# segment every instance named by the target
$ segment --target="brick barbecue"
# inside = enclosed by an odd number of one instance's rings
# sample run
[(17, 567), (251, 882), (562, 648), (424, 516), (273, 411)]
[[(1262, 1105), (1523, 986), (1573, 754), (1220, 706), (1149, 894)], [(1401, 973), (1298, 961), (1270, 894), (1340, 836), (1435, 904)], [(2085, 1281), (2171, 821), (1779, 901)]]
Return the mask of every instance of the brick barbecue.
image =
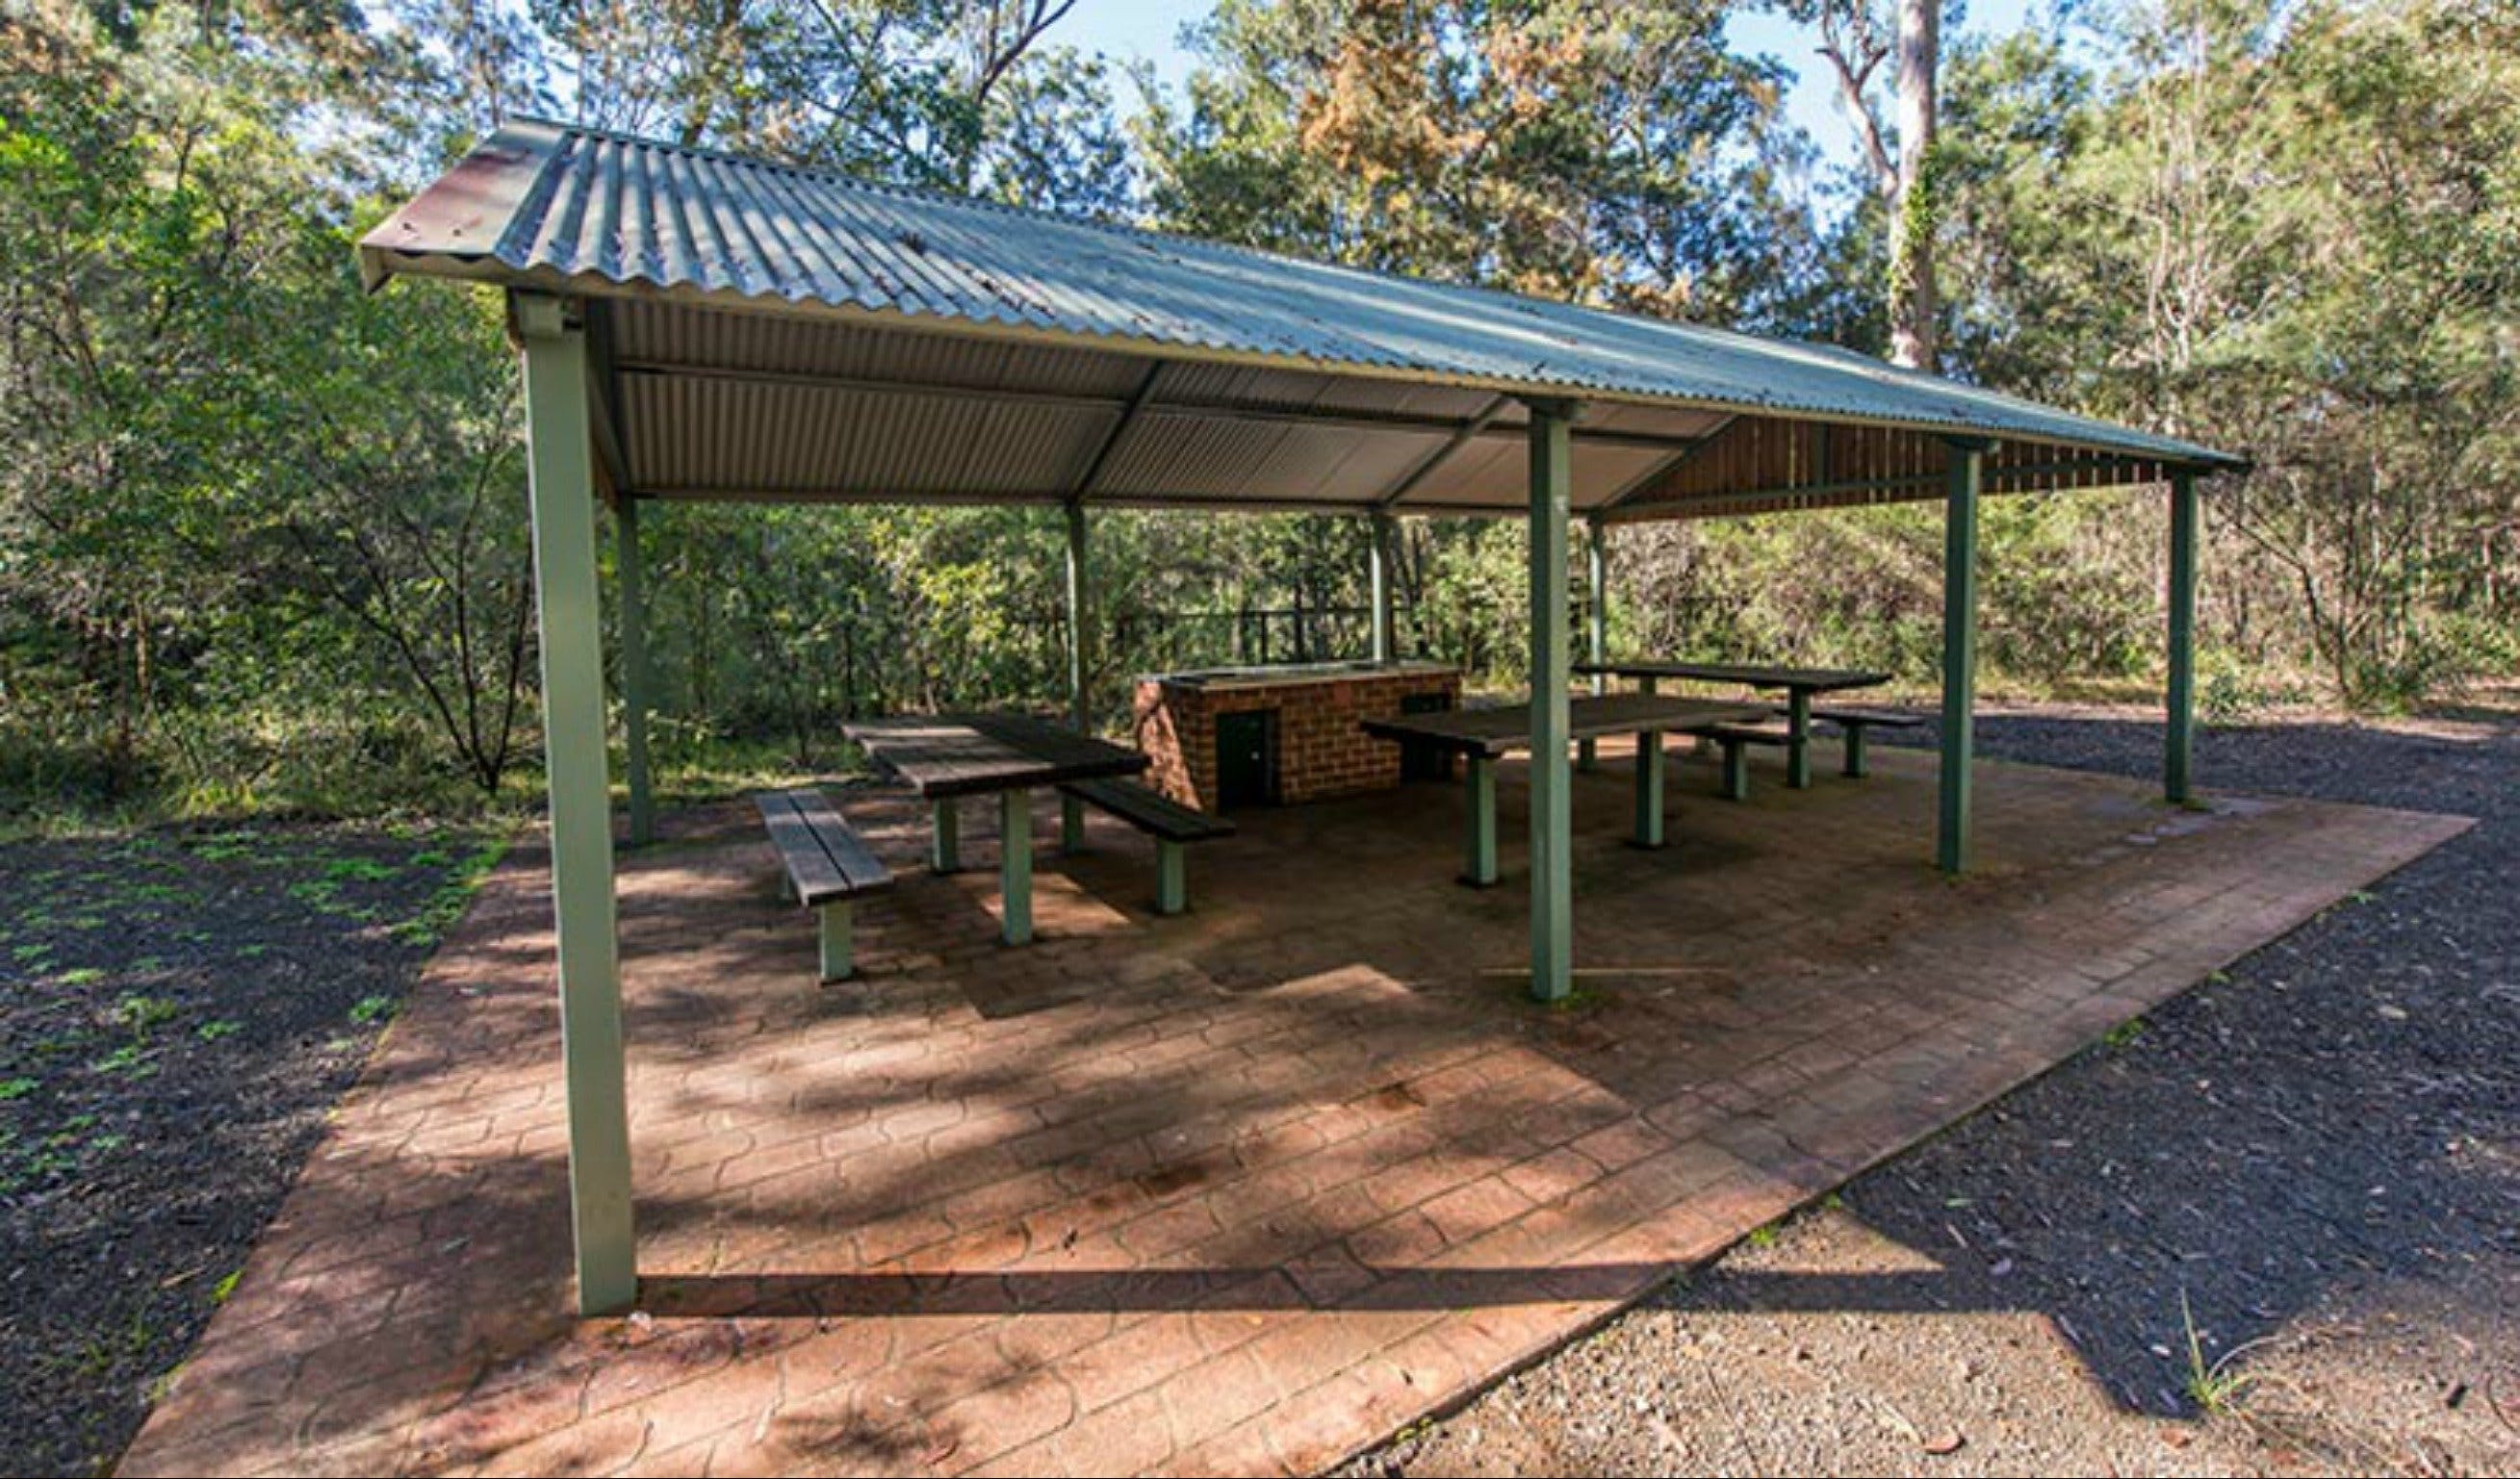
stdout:
[[(1222, 669), (1141, 677), (1135, 698), (1136, 744), (1152, 758), (1147, 783), (1184, 804), (1215, 812), (1244, 801), (1294, 803), (1395, 786), (1404, 779), (1401, 747), (1371, 738), (1358, 729), (1360, 719), (1459, 705), (1461, 672), (1438, 662), (1357, 662)], [(1238, 771), (1231, 760), (1220, 777), (1219, 732), (1244, 756)]]

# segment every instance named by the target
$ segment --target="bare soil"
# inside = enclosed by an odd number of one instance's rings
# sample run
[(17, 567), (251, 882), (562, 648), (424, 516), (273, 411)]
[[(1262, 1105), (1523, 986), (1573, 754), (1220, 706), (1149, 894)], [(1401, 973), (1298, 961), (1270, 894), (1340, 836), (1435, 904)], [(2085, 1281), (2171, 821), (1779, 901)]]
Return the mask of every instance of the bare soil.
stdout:
[(271, 826), (249, 829), (154, 830), (95, 839), (19, 841), (0, 847), (0, 1473), (77, 1473), (106, 1471), (146, 1415), (158, 1378), (180, 1361), (217, 1305), (435, 943), (499, 847), (495, 839), (434, 830)]
[[(2479, 817), (2471, 831), (1922, 1146), (1848, 1185), (1837, 1197), (1739, 1245), (1600, 1331), (1348, 1467), (1353, 1474), (2506, 1473), (2520, 1471), (2520, 715), (2500, 709), (2390, 728), (2310, 723), (2217, 731), (2201, 740), (2198, 775), (2213, 789), (2302, 794)], [(2141, 776), (2158, 774), (2160, 725), (2123, 713), (2045, 711), (1980, 720), (1982, 754)]]

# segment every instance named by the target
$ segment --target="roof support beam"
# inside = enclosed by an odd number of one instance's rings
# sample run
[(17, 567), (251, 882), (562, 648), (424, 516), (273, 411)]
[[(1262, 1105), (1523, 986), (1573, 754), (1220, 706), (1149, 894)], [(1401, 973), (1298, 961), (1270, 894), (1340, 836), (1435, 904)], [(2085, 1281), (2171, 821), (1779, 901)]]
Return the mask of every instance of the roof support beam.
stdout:
[(625, 502), (634, 496), (626, 452), (627, 434), (623, 422), (619, 378), (613, 355), (612, 305), (609, 300), (588, 299), (581, 302), (592, 401), (591, 427), (594, 445), (614, 502)]
[(1370, 515), (1370, 577), (1372, 611), (1372, 657), (1376, 662), (1391, 662), (1395, 656), (1394, 560), (1397, 530), (1392, 515), (1378, 511)]
[(648, 722), (652, 687), (646, 640), (647, 599), (638, 499), (624, 495), (613, 505), (616, 551), (617, 637), (628, 802), (628, 841), (635, 847), (653, 841), (654, 818), (650, 759)]
[[(1895, 477), (1777, 486), (1660, 501), (1629, 501), (1604, 505), (1605, 515), (1614, 523), (1671, 516), (1720, 516), (1728, 514), (1776, 512), (1780, 500), (1815, 499), (1814, 507), (1837, 506), (1841, 501), (1915, 497), (1948, 487), (1948, 472), (1932, 472)], [(2123, 477), (2128, 484), (2149, 481), (2163, 474), (2161, 465), (2125, 459), (2095, 458), (1985, 467), (1982, 478), (1988, 492), (2027, 491), (2047, 479), (2100, 472)]]
[(1979, 507), (1985, 459), (1992, 442), (1953, 440), (1947, 472), (1947, 531), (1944, 584), (1945, 603), (1937, 863), (1942, 872), (1955, 875), (1966, 872), (1971, 855), (1974, 686), (1977, 643), (1976, 611)]
[[(1587, 516), (1587, 638), (1588, 659), (1597, 666), (1606, 662), (1606, 601), (1607, 567), (1606, 532), (1601, 511), (1596, 510)], [(1588, 773), (1598, 769), (1598, 748), (1596, 740), (1588, 736), (1578, 741), (1578, 768)], [(1607, 693), (1608, 675), (1597, 670), (1590, 678), (1590, 690), (1596, 697)]]
[[(1073, 498), (1064, 505), (1068, 685), (1072, 725), (1079, 734), (1093, 733), (1090, 686), (1090, 649), (1094, 597), (1088, 561), (1088, 513), (1082, 502)], [(1071, 854), (1084, 850), (1085, 819), (1081, 800), (1061, 790), (1061, 851)]]
[(1568, 596), (1568, 534), (1572, 485), (1569, 430), (1577, 407), (1567, 402), (1534, 401), (1528, 432), (1529, 458), (1530, 739), (1529, 771), (1531, 993), (1539, 1001), (1555, 1003), (1571, 994), (1571, 804)]
[(1461, 425), (1443, 444), (1431, 451), (1407, 472), (1377, 494), (1372, 501), (1376, 508), (1387, 510), (1396, 505), (1462, 448), (1483, 433), (1511, 403), (1510, 398), (1500, 395), (1492, 400), (1478, 415)]
[[(1334, 409), (1257, 406), (1226, 402), (1140, 401), (1139, 397), (922, 383), (795, 373), (683, 365), (652, 360), (629, 360), (618, 364), (621, 375), (776, 385), (856, 394), (1022, 405), (1086, 412), (1128, 411), (1133, 405), (1145, 416), (1457, 436), (1521, 436), (1527, 428), (1520, 425), (1496, 425), (1496, 417), (1513, 404), (1503, 396), (1471, 421), (1420, 413), (1358, 408)], [(1701, 440), (1697, 436), (1664, 432), (1574, 427), (1570, 435), (1580, 444), (1686, 451)]]
[(560, 300), (522, 292), (512, 296), (524, 361), (531, 525), (535, 561), (551, 853), (568, 1136), (568, 1165), (579, 1309), (588, 1316), (626, 1310), (636, 1299), (637, 1283), (607, 757), (585, 333), (565, 321)]
[(2168, 601), (2165, 783), (2166, 799), (2176, 805), (2187, 805), (2193, 798), (2192, 777), (2195, 622), (2201, 510), (2195, 474), (2185, 469), (2172, 474), (2170, 496), (2170, 560)]
[(1162, 361), (1151, 364), (1072, 488), (1069, 497), (1070, 504), (1079, 503), (1091, 496), (1114, 455), (1151, 398), (1153, 390), (1165, 367)]
[(1669, 457), (1657, 462), (1613, 492), (1597, 513), (1602, 515), (1623, 505), (1669, 472), (1697, 455), (1718, 438), (1739, 419), (1735, 416), (1727, 418), (1687, 447), (1677, 450)]

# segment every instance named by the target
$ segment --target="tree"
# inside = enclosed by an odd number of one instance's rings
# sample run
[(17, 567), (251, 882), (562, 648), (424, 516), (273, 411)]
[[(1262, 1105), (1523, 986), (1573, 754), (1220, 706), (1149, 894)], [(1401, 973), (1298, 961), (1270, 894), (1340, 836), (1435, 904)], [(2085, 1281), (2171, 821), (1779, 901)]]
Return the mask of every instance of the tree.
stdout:
[[(1864, 165), (1889, 218), (1890, 248), (1883, 294), (1889, 308), (1892, 362), (1930, 371), (1938, 365), (1939, 304), (1935, 261), (1940, 213), (1937, 152), (1939, 133), (1940, 0), (1895, 0), (1895, 16), (1882, 13), (1883, 0), (1785, 0), (1785, 13), (1821, 31), (1819, 54), (1831, 67), (1842, 108), (1864, 151)], [(1874, 83), (1885, 61), (1890, 63), (1894, 129), (1884, 117)]]
[(1147, 129), (1158, 217), (1189, 232), (1386, 269), (1715, 321), (1758, 320), (1791, 293), (1793, 257), (1811, 250), (1810, 223), (1785, 189), (1801, 148), (1778, 116), (1778, 71), (1728, 49), (1719, 3), (1637, 7), (1591, 0), (1225, 0), (1195, 35), (1202, 61), (1183, 105), (1156, 108)]

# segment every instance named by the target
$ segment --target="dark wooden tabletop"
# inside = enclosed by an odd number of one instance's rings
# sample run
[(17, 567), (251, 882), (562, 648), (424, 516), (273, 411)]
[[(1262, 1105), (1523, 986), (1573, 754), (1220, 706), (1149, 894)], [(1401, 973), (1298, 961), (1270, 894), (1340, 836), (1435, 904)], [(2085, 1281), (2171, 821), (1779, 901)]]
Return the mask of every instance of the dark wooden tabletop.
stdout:
[(1631, 678), (1659, 678), (1740, 684), (1757, 689), (1800, 690), (1810, 693), (1833, 692), (1880, 685), (1889, 682), (1890, 675), (1882, 672), (1715, 662), (1640, 660), (1597, 663), (1577, 662), (1571, 670), (1580, 675), (1598, 674)]
[(854, 721), (843, 724), (843, 734), (927, 799), (1056, 784), (1070, 781), (1129, 776), (1145, 771), (1150, 761), (1144, 753), (1025, 715), (1011, 713), (955, 713)]
[[(1684, 731), (1730, 723), (1755, 723), (1769, 718), (1772, 710), (1760, 703), (1630, 694), (1570, 698), (1570, 738), (1581, 739), (1652, 730)], [(1531, 713), (1528, 704), (1483, 708), (1465, 708), (1360, 721), (1366, 733), (1380, 739), (1431, 743), (1449, 750), (1493, 758), (1530, 747)]]

